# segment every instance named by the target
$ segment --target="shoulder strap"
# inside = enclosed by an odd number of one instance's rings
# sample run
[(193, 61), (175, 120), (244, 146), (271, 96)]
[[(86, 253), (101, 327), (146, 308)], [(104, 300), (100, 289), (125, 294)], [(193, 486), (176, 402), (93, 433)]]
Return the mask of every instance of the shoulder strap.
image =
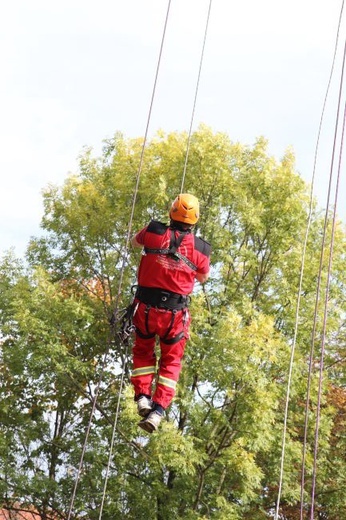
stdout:
[(167, 231), (168, 227), (168, 226), (163, 223), (158, 221), (152, 220), (149, 224), (147, 228), (147, 231), (155, 234), (162, 235)]
[(169, 250), (170, 254), (175, 254), (180, 245), (181, 245), (182, 241), (187, 233), (188, 232), (179, 232), (179, 234), (177, 238), (175, 235), (174, 229), (170, 228), (170, 232), (171, 234)]
[(194, 241), (195, 249), (204, 255), (208, 257), (210, 257), (211, 251), (211, 245), (206, 241), (200, 237), (197, 237), (195, 234), (194, 236)]
[(193, 270), (196, 271), (198, 267), (191, 261), (186, 257), (177, 251), (182, 242), (184, 237), (190, 231), (184, 232), (180, 232), (177, 238), (175, 235), (174, 229), (170, 228), (171, 235), (169, 248), (161, 249), (155, 249), (144, 247), (144, 252), (147, 254), (159, 254), (168, 255), (176, 260), (181, 260)]

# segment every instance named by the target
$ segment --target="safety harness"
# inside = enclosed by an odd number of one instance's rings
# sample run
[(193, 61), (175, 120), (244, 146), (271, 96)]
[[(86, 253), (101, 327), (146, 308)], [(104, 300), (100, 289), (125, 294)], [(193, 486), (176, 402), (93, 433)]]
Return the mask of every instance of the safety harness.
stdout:
[(157, 288), (145, 287), (138, 286), (135, 294), (135, 298), (148, 305), (164, 309), (173, 310), (181, 310), (187, 307), (190, 301), (190, 297), (186, 295), (183, 295)]
[[(156, 334), (149, 331), (149, 315), (151, 308), (155, 307), (171, 311), (171, 321), (164, 336), (159, 339), (168, 345), (173, 344), (181, 340), (185, 334), (184, 330), (180, 331), (177, 335), (172, 338), (167, 339), (173, 327), (175, 317), (178, 311), (183, 311), (183, 319), (184, 329), (188, 316), (187, 310), (190, 300), (190, 296), (171, 292), (155, 288), (137, 286), (134, 300), (126, 309), (122, 319), (119, 334), (120, 339), (126, 344), (134, 331), (143, 339), (152, 339)], [(133, 322), (133, 318), (138, 308), (140, 301), (146, 305), (145, 312), (145, 322), (146, 334), (134, 326)]]
[(146, 339), (154, 338), (155, 334), (150, 332), (149, 327), (149, 314), (152, 307), (170, 310), (171, 312), (171, 321), (164, 336), (160, 337), (160, 340), (168, 345), (173, 344), (181, 340), (184, 336), (184, 330), (180, 331), (174, 338), (167, 339), (173, 327), (175, 316), (178, 311), (182, 310), (184, 314), (183, 320), (184, 326), (188, 317), (187, 308), (191, 298), (187, 295), (183, 295), (157, 288), (144, 287), (138, 286), (135, 295), (135, 301), (138, 300), (146, 305), (145, 312), (145, 318), (146, 334), (136, 328), (136, 332), (141, 338)]
[[(122, 339), (127, 340), (131, 333), (135, 330), (137, 335), (144, 339), (152, 339), (157, 334), (149, 332), (149, 311), (153, 307), (170, 310), (172, 312), (170, 324), (164, 336), (159, 339), (169, 345), (180, 341), (184, 336), (184, 330), (180, 331), (177, 335), (172, 338), (167, 339), (173, 327), (175, 316), (178, 311), (182, 310), (184, 314), (183, 320), (184, 328), (188, 317), (187, 308), (191, 298), (187, 295), (183, 295), (157, 288), (137, 286), (134, 302), (127, 308), (123, 321), (120, 334)], [(167, 255), (177, 261), (182, 261), (193, 270), (197, 271), (197, 266), (185, 256), (181, 254), (178, 250), (186, 234), (190, 233), (190, 230), (179, 230), (179, 235), (176, 237), (174, 228), (170, 228), (170, 241), (169, 248), (163, 248), (159, 249), (144, 247), (144, 254), (156, 254)], [(132, 321), (134, 315), (138, 308), (139, 302), (146, 304), (145, 313), (146, 334), (134, 326)]]
[(196, 271), (197, 267), (194, 263), (185, 256), (178, 252), (178, 249), (182, 242), (182, 241), (186, 234), (190, 232), (190, 230), (184, 231), (179, 231), (180, 235), (176, 237), (174, 229), (170, 228), (171, 237), (170, 238), (170, 243), (169, 248), (157, 249), (150, 248), (144, 247), (145, 254), (160, 254), (167, 255), (177, 261), (181, 260), (193, 270)]

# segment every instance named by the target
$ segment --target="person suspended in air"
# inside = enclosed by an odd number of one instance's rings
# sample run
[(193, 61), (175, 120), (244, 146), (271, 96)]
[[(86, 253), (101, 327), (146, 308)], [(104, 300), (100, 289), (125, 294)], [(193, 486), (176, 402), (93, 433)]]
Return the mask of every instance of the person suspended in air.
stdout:
[[(158, 429), (166, 408), (172, 403), (179, 377), (185, 345), (189, 335), (189, 328), (191, 320), (188, 308), (189, 296), (194, 287), (195, 279), (203, 284), (209, 277), (211, 248), (208, 242), (193, 234), (193, 229), (199, 218), (199, 201), (194, 195), (185, 193), (177, 196), (173, 202), (169, 214), (171, 224), (167, 225), (154, 220), (133, 236), (131, 242), (134, 247), (143, 247), (143, 252), (137, 274), (138, 284), (134, 300), (133, 324), (135, 328), (135, 338), (132, 353), (133, 366), (131, 380), (134, 390), (138, 413), (142, 418), (138, 424), (141, 428), (150, 433)], [(157, 336), (160, 344), (160, 357), (157, 370), (156, 364), (155, 347)]]

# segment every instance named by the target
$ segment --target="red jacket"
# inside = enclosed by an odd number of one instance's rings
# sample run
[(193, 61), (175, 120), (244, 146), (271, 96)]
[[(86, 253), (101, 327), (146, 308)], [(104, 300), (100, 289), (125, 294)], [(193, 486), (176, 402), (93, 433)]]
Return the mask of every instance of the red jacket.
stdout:
[[(184, 236), (177, 250), (178, 252), (196, 267), (196, 271), (181, 258), (175, 259), (171, 255), (152, 253), (144, 253), (141, 260), (138, 271), (138, 286), (159, 288), (184, 295), (188, 295), (192, 292), (194, 285), (196, 273), (204, 274), (209, 272), (210, 256), (210, 245), (200, 237), (196, 237), (193, 233), (187, 232)], [(157, 221), (151, 221), (147, 226), (137, 233), (135, 237), (138, 243), (149, 249), (167, 249), (170, 247), (172, 228)], [(175, 229), (174, 234), (177, 239), (182, 232)]]

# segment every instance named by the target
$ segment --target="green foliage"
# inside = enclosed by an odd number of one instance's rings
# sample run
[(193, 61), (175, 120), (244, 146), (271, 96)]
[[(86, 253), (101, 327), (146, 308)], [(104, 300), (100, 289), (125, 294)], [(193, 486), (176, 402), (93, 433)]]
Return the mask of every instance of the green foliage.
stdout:
[[(188, 135), (160, 132), (147, 144), (135, 202), (134, 197), (143, 139), (126, 139), (119, 133), (105, 143), (101, 158), (94, 158), (90, 149), (83, 151), (78, 172), (68, 177), (62, 186), (49, 186), (44, 193), (43, 237), (32, 240), (28, 247), (26, 268), (10, 254), (2, 259), (0, 283), (1, 361), (0, 494), (10, 509), (16, 503), (34, 506), (43, 518), (66, 518), (89, 422), (94, 392), (98, 389), (97, 405), (91, 426), (74, 504), (73, 519), (98, 519), (106, 474), (108, 483), (102, 519), (167, 520), (174, 519), (260, 520), (272, 517), (277, 497), (288, 368), (295, 323), (297, 295), (308, 214), (308, 189), (295, 170), (293, 153), (289, 149), (279, 162), (267, 153), (267, 142), (261, 137), (252, 147), (231, 142), (228, 136), (201, 126), (192, 137), (184, 189), (200, 198), (201, 216), (196, 231), (212, 243), (212, 276), (204, 287), (197, 286), (191, 306), (193, 322), (176, 397), (159, 432), (149, 437), (140, 432), (129, 379), (130, 349), (118, 341), (108, 323), (112, 314), (128, 305), (140, 255), (129, 248), (129, 237), (152, 218), (167, 221), (168, 207), (180, 188)], [(321, 518), (338, 519), (346, 515), (344, 418), (345, 402), (343, 345), (345, 338), (345, 232), (339, 225), (336, 233), (326, 339), (327, 352), (321, 417), (316, 507)], [(323, 220), (314, 208), (306, 253), (299, 326), (288, 417), (281, 514), (287, 520), (299, 519), (300, 481), (306, 385), (323, 226)], [(318, 379), (316, 372), (312, 378), (306, 464), (306, 502), (310, 493)], [(329, 227), (321, 283), (314, 358), (318, 360), (330, 233)], [(109, 461), (114, 422), (119, 400), (113, 452)]]

